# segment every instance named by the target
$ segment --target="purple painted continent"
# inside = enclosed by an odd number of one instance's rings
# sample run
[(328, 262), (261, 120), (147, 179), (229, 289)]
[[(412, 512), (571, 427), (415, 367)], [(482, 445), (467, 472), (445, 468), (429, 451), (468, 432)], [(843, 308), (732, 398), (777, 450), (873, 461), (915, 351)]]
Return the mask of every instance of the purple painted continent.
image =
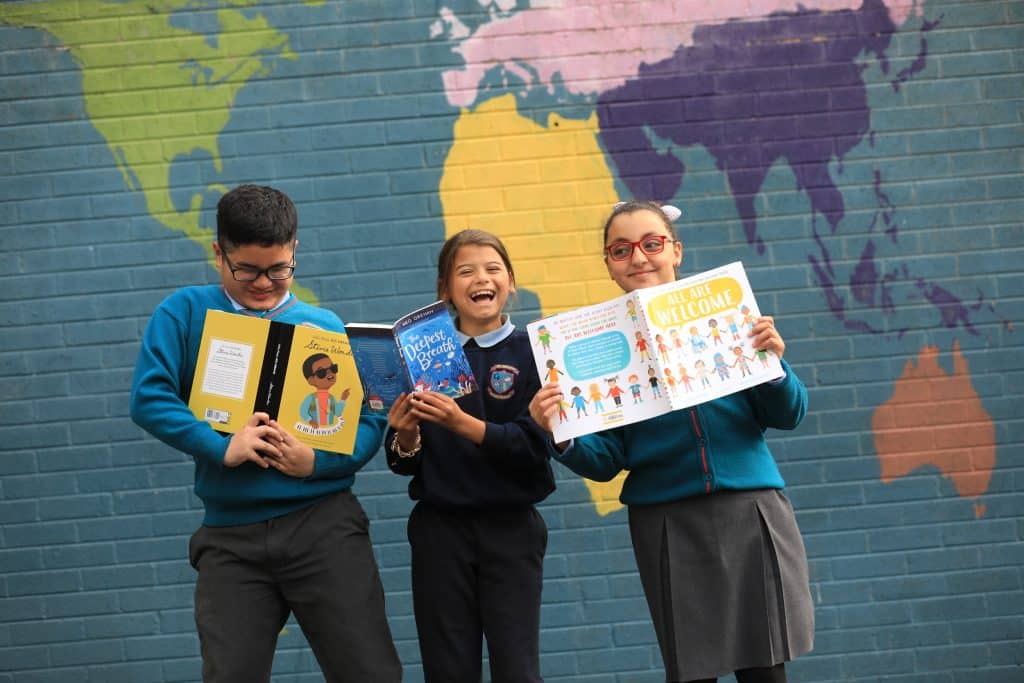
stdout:
[(726, 176), (749, 242), (763, 253), (763, 240), (758, 234), (754, 201), (772, 164), (784, 158), (816, 211), (824, 216), (834, 231), (844, 214), (844, 201), (829, 173), (828, 165), (859, 144), (869, 129), (870, 115), (866, 90), (856, 58), (864, 52), (874, 53), (887, 71), (885, 52), (895, 28), (882, 0), (866, 0), (861, 9), (832, 12), (776, 13), (762, 20), (732, 22), (695, 29), (692, 46), (679, 48), (670, 59), (641, 68), (637, 77), (623, 86), (606, 92), (597, 100), (601, 142), (616, 164), (620, 177), (634, 196), (666, 200), (677, 194), (686, 168), (676, 156), (655, 150), (648, 131), (679, 146), (704, 145)]

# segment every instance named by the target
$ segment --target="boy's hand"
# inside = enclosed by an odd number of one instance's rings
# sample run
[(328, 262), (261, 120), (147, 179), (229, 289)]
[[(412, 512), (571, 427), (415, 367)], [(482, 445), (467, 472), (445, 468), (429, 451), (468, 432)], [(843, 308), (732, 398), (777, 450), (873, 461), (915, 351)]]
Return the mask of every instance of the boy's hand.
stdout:
[(277, 443), (279, 455), (267, 458), (270, 466), (286, 475), (297, 478), (304, 478), (313, 474), (315, 467), (315, 452), (311, 447), (301, 442), (290, 433), (285, 430), (275, 421), (271, 420), (270, 425), (278, 430), (281, 439)]
[(274, 444), (281, 439), (279, 430), (269, 424), (270, 420), (269, 414), (258, 412), (253, 414), (242, 428), (233, 435), (229, 442), (223, 461), (224, 466), (231, 468), (236, 467), (248, 461), (253, 462), (265, 469), (270, 466), (266, 458), (276, 456), (281, 454)]
[(763, 316), (757, 319), (753, 328), (748, 336), (753, 337), (753, 348), (760, 350), (772, 351), (777, 357), (781, 359), (785, 350), (785, 344), (781, 336), (775, 327), (773, 317), (769, 316)]
[(419, 430), (419, 420), (412, 412), (413, 403), (410, 396), (402, 392), (396, 400), (389, 411), (388, 416), (389, 425), (397, 432), (400, 446), (407, 451), (415, 447)]

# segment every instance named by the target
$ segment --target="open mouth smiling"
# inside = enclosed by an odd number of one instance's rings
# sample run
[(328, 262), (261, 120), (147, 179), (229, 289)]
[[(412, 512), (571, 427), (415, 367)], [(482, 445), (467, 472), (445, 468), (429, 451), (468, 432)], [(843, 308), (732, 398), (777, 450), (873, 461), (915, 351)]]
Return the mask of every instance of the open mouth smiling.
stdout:
[(496, 295), (495, 290), (480, 290), (469, 295), (470, 300), (476, 303), (484, 301), (493, 301)]

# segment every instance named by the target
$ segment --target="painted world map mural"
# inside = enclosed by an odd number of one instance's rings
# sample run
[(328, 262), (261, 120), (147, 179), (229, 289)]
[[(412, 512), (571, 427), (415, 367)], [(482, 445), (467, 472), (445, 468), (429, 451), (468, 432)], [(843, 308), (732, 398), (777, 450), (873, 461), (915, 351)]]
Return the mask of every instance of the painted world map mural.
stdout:
[[(618, 296), (601, 259), (603, 221), (615, 201), (645, 197), (679, 206), (684, 276), (742, 260), (763, 310), (775, 316), (787, 342), (786, 356), (808, 386), (812, 411), (796, 433), (769, 437), (807, 540), (819, 617), (819, 651), (800, 680), (851, 680), (928, 671), (930, 646), (959, 654), (972, 637), (936, 623), (984, 602), (976, 630), (999, 642), (976, 656), (1012, 678), (1024, 661), (1019, 641), (1024, 585), (1022, 347), (1016, 325), (1022, 314), (1024, 239), (1024, 10), (1021, 3), (896, 0), (677, 0), (419, 0), (267, 2), (250, 0), (37, 0), (0, 3), (0, 238), (3, 242), (0, 366), (5, 382), (0, 440), (9, 443), (0, 500), (8, 512), (0, 552), (14, 574), (47, 569), (47, 537), (71, 544), (171, 538), (176, 549), (188, 525), (159, 532), (160, 511), (194, 519), (190, 469), (176, 453), (157, 451), (127, 419), (126, 392), (140, 331), (155, 304), (181, 284), (212, 281), (213, 208), (226, 189), (246, 181), (275, 185), (295, 199), (301, 215), (295, 293), (352, 321), (388, 322), (434, 299), (437, 251), (446, 237), (471, 226), (499, 234), (511, 251), (519, 292), (512, 316), (519, 323)], [(559, 489), (544, 510), (551, 532), (545, 624), (613, 627), (593, 649), (637, 653), (638, 661), (586, 659), (558, 679), (558, 659), (545, 674), (552, 680), (658, 668), (641, 596), (583, 579), (632, 573), (618, 497), (623, 479), (591, 483), (558, 468)], [(386, 586), (406, 595), (405, 484), (375, 464), (354, 485), (373, 520)], [(409, 607), (398, 599), (395, 632), (413, 652)], [(642, 623), (639, 646), (613, 626), (621, 619)], [(587, 611), (588, 589), (609, 603), (607, 618)], [(890, 660), (861, 662), (856, 655), (890, 648), (904, 652)], [(45, 513), (81, 495), (85, 512)], [(112, 526), (101, 531), (72, 520), (82, 513)], [(167, 581), (177, 587), (188, 568), (174, 565)], [(995, 579), (941, 573), (996, 570)], [(0, 599), (21, 597), (2, 579)], [(949, 594), (963, 599), (928, 610)]]
[[(928, 18), (916, 1), (838, 0), (815, 2), (633, 3), (566, 0), (521, 10), (514, 2), (481, 3), (488, 12), (464, 21), (453, 7), (441, 6), (428, 38), (443, 43), (463, 63), (440, 73), (446, 100), (459, 111), (438, 189), (448, 234), (473, 224), (512, 240), (529, 226), (542, 225), (547, 237), (520, 250), (538, 258), (519, 278), (536, 293), (545, 314), (615, 296), (595, 258), (600, 239), (593, 229), (611, 203), (628, 196), (695, 204), (687, 189), (687, 153), (708, 154), (722, 179), (752, 254), (763, 255), (773, 229), (759, 224), (758, 205), (769, 174), (788, 170), (794, 191), (806, 199), (806, 258), (828, 310), (852, 333), (899, 338), (921, 325), (918, 306), (912, 321), (899, 314), (907, 301), (927, 301), (935, 326), (976, 337), (978, 316), (999, 316), (987, 292), (951, 292), (940, 273), (915, 273), (912, 262), (899, 260), (901, 221), (881, 167), (847, 172), (849, 155), (875, 146), (866, 70), (895, 93), (928, 64), (928, 34), (942, 22), (941, 13)], [(149, 213), (162, 224), (208, 247), (209, 235), (199, 215), (226, 187), (216, 181), (200, 187), (179, 168), (198, 158), (218, 171), (223, 163), (218, 137), (231, 122), (233, 105), (250, 80), (285, 76), (297, 60), (290, 36), (244, 2), (226, 3), (197, 22), (187, 13), (193, 2), (108, 3), (95, 0), (68, 5), (63, 2), (8, 4), (1, 11), (4, 23), (47, 30), (81, 67), (85, 111), (110, 148), (128, 186), (143, 193)], [(895, 382), (893, 397), (878, 406), (871, 423), (885, 481), (927, 464), (939, 468), (965, 497), (984, 494), (996, 454), (993, 424), (969, 382), (969, 365), (956, 346), (953, 372), (935, 364), (935, 348), (924, 344)], [(943, 401), (968, 404), (969, 417), (945, 428), (958, 438), (949, 440), (925, 418), (944, 414), (918, 406)], [(873, 207), (848, 216), (843, 182), (869, 193)], [(896, 33), (912, 35), (918, 52), (896, 64), (890, 54)], [(607, 492), (594, 485), (597, 500), (617, 499), (619, 481)], [(109, 30), (111, 41), (97, 44), (97, 30)], [(565, 284), (584, 283), (585, 299)], [(837, 264), (833, 249), (841, 242), (844, 258)]]

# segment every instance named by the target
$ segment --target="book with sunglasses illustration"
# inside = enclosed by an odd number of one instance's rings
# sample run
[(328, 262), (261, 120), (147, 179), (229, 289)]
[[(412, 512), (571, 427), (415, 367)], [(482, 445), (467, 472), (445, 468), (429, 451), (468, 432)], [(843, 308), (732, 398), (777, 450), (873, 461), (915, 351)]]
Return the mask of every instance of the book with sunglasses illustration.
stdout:
[(265, 412), (301, 441), (314, 448), (341, 453), (351, 453), (354, 446), (363, 394), (347, 334), (208, 309), (189, 401), (190, 407), (196, 417), (209, 423), (218, 431), (233, 433), (242, 427), (254, 412)]
[(386, 412), (401, 393), (429, 390), (444, 393), (456, 399), (477, 389), (477, 383), (461, 345), (446, 304), (440, 300), (403, 316), (393, 324), (347, 323), (346, 327), (361, 380), (368, 407), (374, 412)]
[[(771, 352), (755, 350), (748, 335), (760, 313), (742, 263), (737, 262), (669, 283), (630, 292), (609, 301), (544, 318), (527, 325), (538, 373), (547, 382), (557, 382), (575, 410), (559, 413), (552, 427), (556, 441), (640, 421), (724, 396), (785, 375), (778, 358)], [(656, 249), (661, 245), (641, 243), (622, 248)]]

